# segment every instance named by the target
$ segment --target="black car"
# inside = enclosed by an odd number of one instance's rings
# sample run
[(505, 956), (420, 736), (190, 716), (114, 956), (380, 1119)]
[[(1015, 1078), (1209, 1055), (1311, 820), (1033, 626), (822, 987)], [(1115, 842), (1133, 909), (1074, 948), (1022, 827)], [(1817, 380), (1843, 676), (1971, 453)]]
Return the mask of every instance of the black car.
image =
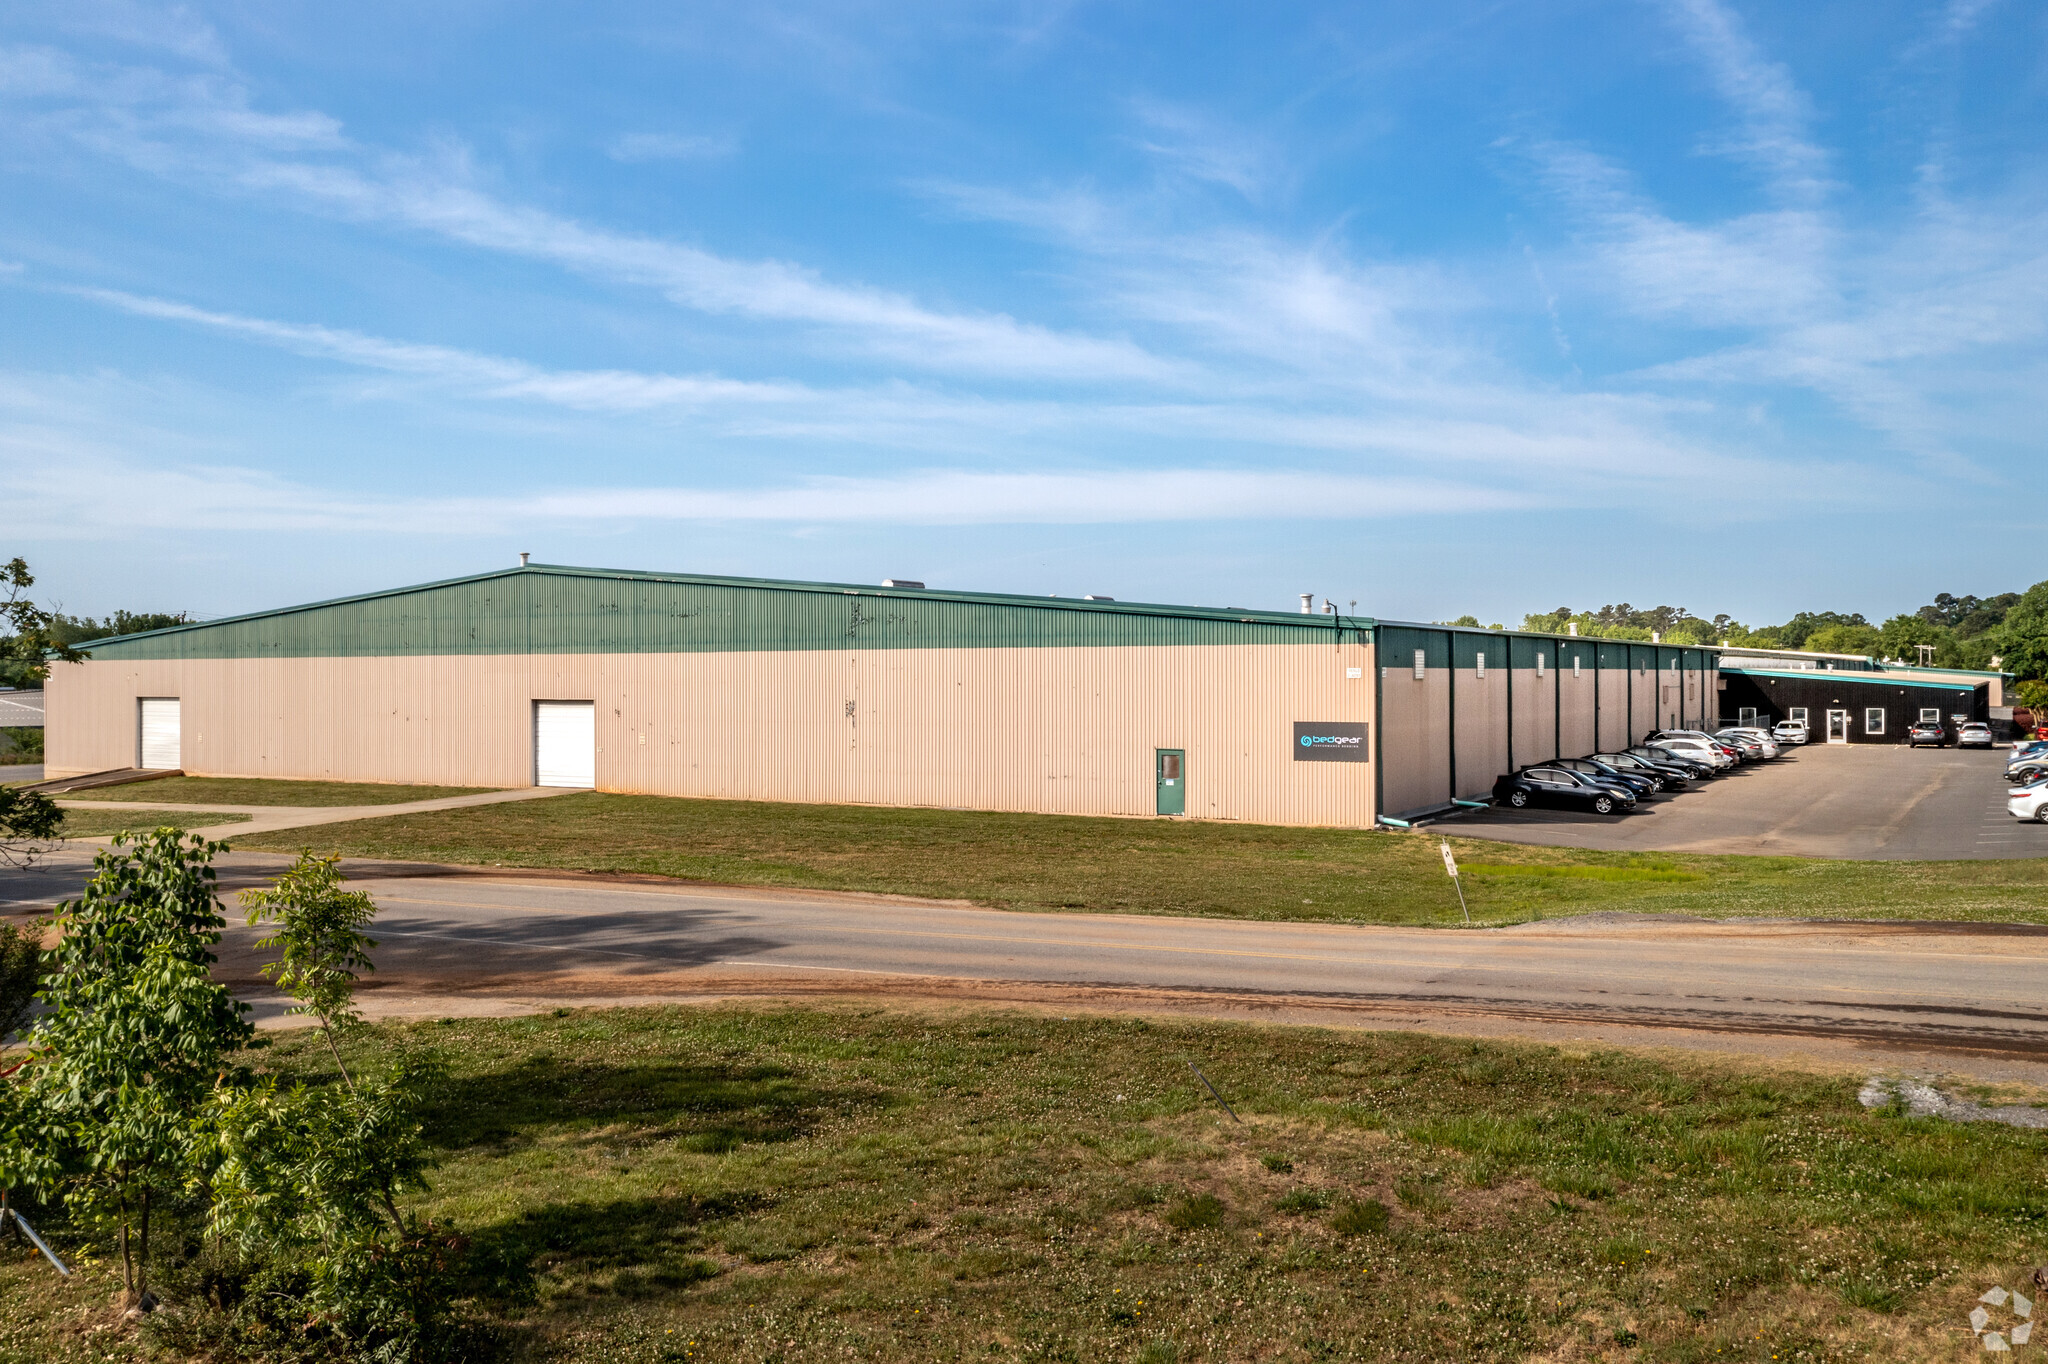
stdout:
[(1598, 780), (1623, 783), (1640, 801), (1662, 788), (1662, 781), (1653, 774), (1641, 772), (1625, 772), (1611, 764), (1596, 758), (1560, 759), (1546, 765), (1563, 767)]
[(1562, 767), (1547, 764), (1500, 777), (1494, 787), (1495, 799), (1508, 806), (1519, 809), (1534, 804), (1557, 804), (1589, 809), (1604, 815), (1623, 812), (1635, 806), (1635, 798), (1631, 793)]
[(1666, 763), (1660, 764), (1631, 753), (1601, 753), (1593, 755), (1594, 760), (1611, 765), (1625, 773), (1638, 771), (1658, 778), (1663, 789), (1675, 789), (1686, 785), (1690, 779), (1690, 774), (1676, 764)]
[(1686, 773), (1690, 779), (1703, 779), (1716, 775), (1716, 769), (1677, 752), (1650, 744), (1629, 747), (1626, 753), (1659, 766), (1673, 766)]
[(1938, 747), (1946, 747), (1949, 742), (1947, 731), (1941, 723), (1920, 721), (1911, 725), (1906, 736), (1906, 744), (1910, 747), (1918, 747), (1928, 743)]

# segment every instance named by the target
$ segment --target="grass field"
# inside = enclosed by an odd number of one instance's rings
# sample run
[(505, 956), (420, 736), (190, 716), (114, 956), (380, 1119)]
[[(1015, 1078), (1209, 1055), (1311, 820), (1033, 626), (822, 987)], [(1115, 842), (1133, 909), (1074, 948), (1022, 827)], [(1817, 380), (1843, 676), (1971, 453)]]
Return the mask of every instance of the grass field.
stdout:
[[(538, 1304), (505, 1311), (518, 1359), (584, 1362), (904, 1360), (1230, 1361), (1393, 1360), (1925, 1361), (1979, 1356), (1965, 1318), (1987, 1286), (2014, 1283), (2048, 1250), (2042, 1135), (1860, 1109), (1854, 1080), (1746, 1074), (1701, 1063), (1392, 1034), (984, 1013), (935, 1018), (874, 1010), (729, 1008), (581, 1012), (383, 1028), (354, 1044), (353, 1065), (393, 1039), (438, 1049), (454, 1068), (432, 1132), (446, 1160), (419, 1206), (539, 1272)], [(128, 1358), (136, 1347), (81, 1331), (112, 1290), (104, 1259), (69, 1284), (0, 1241), (0, 1362)], [(298, 1032), (258, 1055), (263, 1064), (328, 1084), (333, 1070), (316, 1038)], [(1196, 1062), (1243, 1117), (1236, 1124), (1206, 1095), (1187, 1064)], [(59, 1246), (78, 1247), (53, 1216)]]
[[(578, 793), (541, 800), (365, 820), (235, 839), (237, 848), (336, 851), (351, 855), (490, 865), (635, 871), (724, 883), (887, 892), (1013, 908), (1385, 923), (1450, 923), (1459, 915), (1432, 835), (828, 805), (795, 805)], [(2048, 861), (1876, 862), (1729, 856), (1604, 853), (1455, 839), (1475, 920), (1495, 923), (1600, 909), (1722, 916), (1819, 916), (2048, 922)]]
[(158, 801), (174, 804), (210, 804), (321, 807), (394, 804), (477, 794), (492, 788), (176, 776), (64, 794), (65, 800)]
[(178, 829), (201, 828), (247, 821), (251, 816), (214, 811), (131, 809), (83, 810), (66, 809), (61, 833), (66, 837), (73, 838), (104, 836), (127, 831), (148, 830), (167, 825)]

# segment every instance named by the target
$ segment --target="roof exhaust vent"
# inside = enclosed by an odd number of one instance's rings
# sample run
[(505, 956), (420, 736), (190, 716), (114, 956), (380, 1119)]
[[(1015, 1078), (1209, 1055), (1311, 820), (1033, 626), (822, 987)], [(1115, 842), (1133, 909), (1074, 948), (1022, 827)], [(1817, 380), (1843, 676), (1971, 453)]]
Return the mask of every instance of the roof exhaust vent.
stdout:
[(521, 567), (525, 567), (529, 566), (530, 560), (530, 552), (520, 552), (519, 557)]
[(1092, 601), (1113, 602), (1117, 599), (1111, 596), (1095, 594), (1089, 594), (1084, 596), (1084, 600)]
[(1314, 614), (1314, 593), (1309, 593), (1299, 594), (1301, 603), (1300, 610), (1301, 614)]
[(921, 581), (894, 578), (883, 580), (881, 585), (887, 588), (910, 590), (925, 590), (926, 584)]

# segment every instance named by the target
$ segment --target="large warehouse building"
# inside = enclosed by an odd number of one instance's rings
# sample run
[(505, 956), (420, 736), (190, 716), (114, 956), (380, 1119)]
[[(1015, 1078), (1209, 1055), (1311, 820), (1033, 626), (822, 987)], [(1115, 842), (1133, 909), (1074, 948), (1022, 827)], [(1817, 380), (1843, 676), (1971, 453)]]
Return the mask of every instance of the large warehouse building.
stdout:
[(1714, 650), (1384, 622), (1354, 617), (875, 587), (525, 565), (500, 572), (94, 642), (88, 662), (54, 665), (46, 690), (48, 777), (136, 767), (212, 775), (490, 786), (555, 785), (680, 796), (1134, 816), (1168, 815), (1298, 825), (1364, 826), (1482, 796), (1512, 766), (1621, 745), (1653, 728), (1698, 726), (1715, 718)]

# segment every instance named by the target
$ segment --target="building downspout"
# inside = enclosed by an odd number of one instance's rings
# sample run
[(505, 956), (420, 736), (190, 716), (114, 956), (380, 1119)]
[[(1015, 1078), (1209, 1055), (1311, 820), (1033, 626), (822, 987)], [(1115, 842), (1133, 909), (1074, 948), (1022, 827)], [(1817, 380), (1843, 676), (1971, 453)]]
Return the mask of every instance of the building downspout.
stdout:
[(1457, 792), (1456, 697), (1456, 632), (1447, 630), (1446, 637), (1448, 649), (1447, 728), (1447, 744), (1449, 755), (1449, 777), (1447, 787), (1447, 800), (1455, 801)]
[(1378, 823), (1384, 810), (1383, 711), (1383, 687), (1385, 671), (1378, 653), (1377, 627), (1371, 635), (1368, 660), (1373, 689), (1373, 768), (1374, 786), (1372, 824)]

